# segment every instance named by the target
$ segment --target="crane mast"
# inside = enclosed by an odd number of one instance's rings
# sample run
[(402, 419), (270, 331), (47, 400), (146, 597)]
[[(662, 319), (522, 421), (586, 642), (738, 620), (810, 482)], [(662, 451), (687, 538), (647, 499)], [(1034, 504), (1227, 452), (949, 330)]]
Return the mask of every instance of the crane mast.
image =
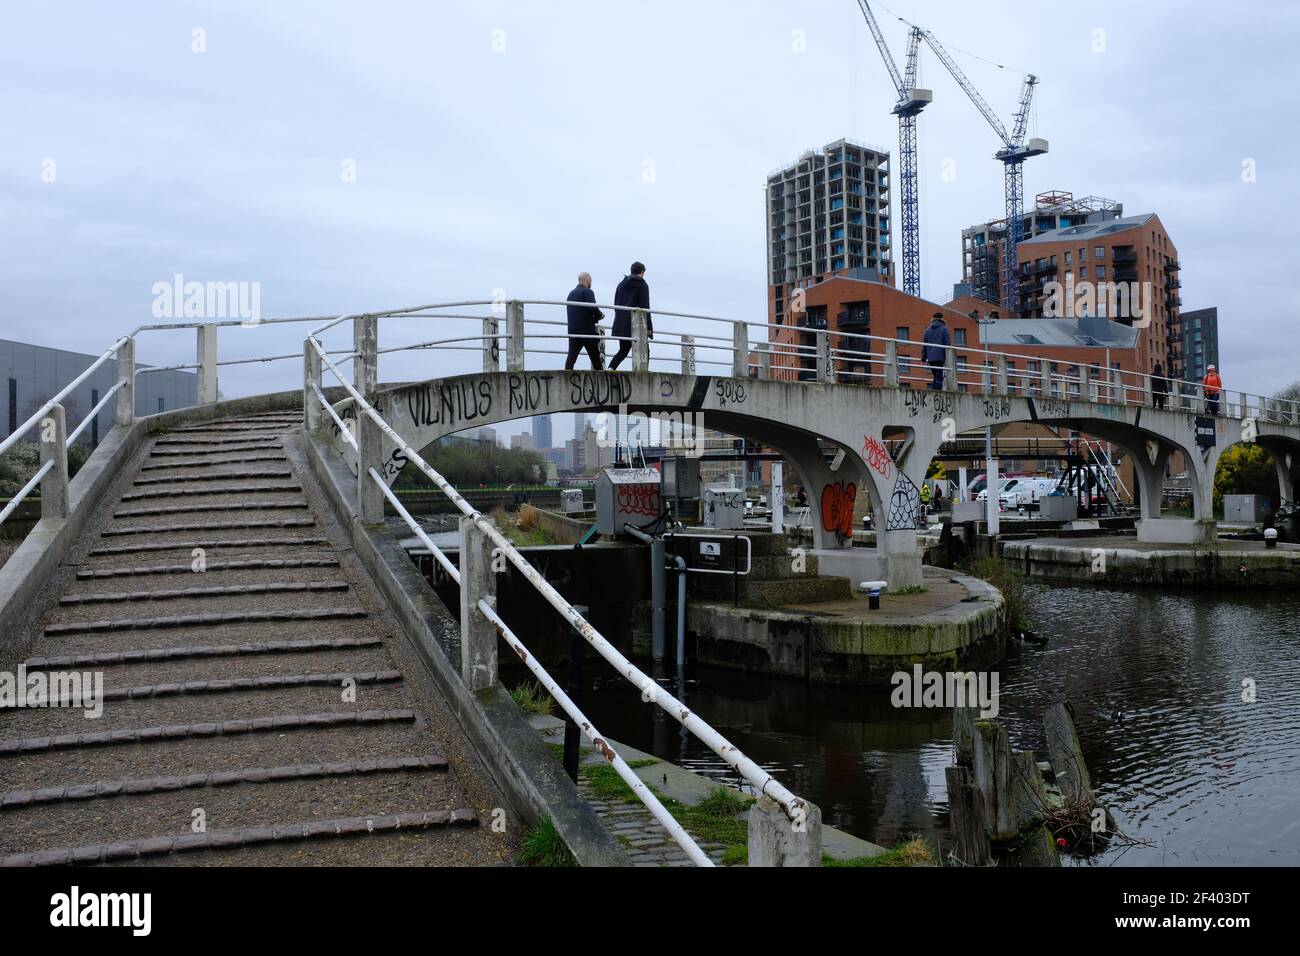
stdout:
[(900, 73), (867, 0), (858, 0), (858, 4), (869, 27), (897, 94), (897, 100), (892, 112), (899, 117), (899, 170), (903, 289), (909, 295), (920, 296), (919, 196), (917, 168), (917, 116), (932, 100), (932, 91), (916, 88), (917, 58), (922, 34), (919, 28), (912, 27), (909, 36), (905, 75)]
[(1001, 278), (1003, 306), (1009, 314), (1017, 314), (1020, 309), (1018, 246), (1023, 238), (1023, 164), (1025, 159), (1048, 152), (1047, 140), (1034, 138), (1026, 145), (1024, 140), (1034, 89), (1039, 80), (1031, 74), (1024, 80), (1016, 114), (1013, 118), (1013, 130), (1010, 134), (996, 114), (939, 41), (926, 29), (922, 37), (1004, 144), (994, 155), (1004, 166), (1004, 181), (1006, 232)]

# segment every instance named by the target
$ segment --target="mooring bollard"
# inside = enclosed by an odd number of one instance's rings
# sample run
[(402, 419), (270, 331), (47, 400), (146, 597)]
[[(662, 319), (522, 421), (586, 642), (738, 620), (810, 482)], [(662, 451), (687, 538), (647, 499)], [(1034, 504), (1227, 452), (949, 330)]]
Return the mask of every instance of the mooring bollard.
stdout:
[(880, 596), (883, 590), (887, 589), (888, 585), (886, 581), (864, 581), (859, 583), (859, 588), (868, 593), (870, 611), (880, 609)]

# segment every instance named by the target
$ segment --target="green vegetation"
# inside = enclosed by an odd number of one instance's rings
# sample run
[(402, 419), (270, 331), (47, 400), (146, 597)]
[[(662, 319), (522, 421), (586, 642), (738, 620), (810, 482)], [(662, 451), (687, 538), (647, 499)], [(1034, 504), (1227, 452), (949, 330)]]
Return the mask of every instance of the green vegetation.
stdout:
[[(443, 440), (430, 447), (424, 457), (433, 468), (461, 491), (481, 485), (501, 486), (510, 485), (534, 485), (546, 477), (545, 460), (539, 452), (522, 449), (511, 449), (480, 442)], [(416, 466), (408, 464), (398, 479), (398, 485), (428, 484), (428, 480)]]
[(919, 585), (912, 585), (893, 591), (888, 592), (896, 596), (914, 594), (927, 593), (927, 589)]
[(1228, 448), (1222, 454), (1215, 474), (1213, 503), (1216, 514), (1222, 514), (1223, 498), (1225, 494), (1249, 494), (1266, 496), (1275, 505), (1279, 499), (1279, 486), (1273, 456), (1259, 445), (1242, 443)]
[(1031, 629), (1025, 617), (1024, 592), (1024, 577), (1003, 559), (995, 557), (975, 559), (967, 563), (961, 570), (992, 585), (1002, 593), (1007, 606), (1007, 623), (1010, 628), (1023, 631)]
[(844, 860), (840, 860), (824, 855), (822, 862), (824, 867), (899, 867), (932, 866), (937, 865), (936, 854), (931, 846), (921, 836), (915, 836), (888, 849), (882, 854), (872, 857), (861, 857)]
[(512, 697), (516, 704), (525, 714), (531, 714), (549, 716), (554, 711), (554, 701), (536, 682), (528, 681), (515, 687), (512, 692)]
[(541, 528), (525, 529), (520, 527), (515, 516), (499, 505), (491, 512), (490, 516), (496, 526), (509, 541), (517, 547), (523, 547), (553, 545), (557, 542), (550, 533)]
[[(18, 442), (0, 457), (0, 498), (11, 498), (29, 481), (40, 467), (40, 445), (35, 442)], [(71, 445), (68, 450), (69, 478), (74, 477), (93, 450), (79, 445)], [(39, 487), (33, 491), (29, 499), (36, 497), (39, 493)]]
[(573, 867), (578, 865), (571, 852), (556, 830), (552, 821), (548, 816), (526, 834), (519, 855), (519, 863), (526, 866), (543, 867)]
[[(623, 780), (611, 764), (604, 763), (584, 766), (580, 768), (579, 773), (589, 784), (595, 798), (606, 800), (618, 800), (624, 802), (640, 802), (633, 790)], [(629, 767), (636, 770), (659, 762), (651, 759), (629, 762)], [(562, 760), (563, 748), (560, 753)]]

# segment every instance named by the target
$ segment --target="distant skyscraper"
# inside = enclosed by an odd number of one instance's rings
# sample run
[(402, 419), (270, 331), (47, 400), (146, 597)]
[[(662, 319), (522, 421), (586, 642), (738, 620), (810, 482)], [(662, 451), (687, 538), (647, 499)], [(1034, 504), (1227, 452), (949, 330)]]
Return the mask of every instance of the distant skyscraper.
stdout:
[(553, 447), (553, 437), (551, 415), (542, 415), (535, 417), (532, 421), (532, 431), (535, 447), (543, 450)]
[(574, 413), (574, 437), (581, 442), (585, 433), (588, 415), (586, 413)]

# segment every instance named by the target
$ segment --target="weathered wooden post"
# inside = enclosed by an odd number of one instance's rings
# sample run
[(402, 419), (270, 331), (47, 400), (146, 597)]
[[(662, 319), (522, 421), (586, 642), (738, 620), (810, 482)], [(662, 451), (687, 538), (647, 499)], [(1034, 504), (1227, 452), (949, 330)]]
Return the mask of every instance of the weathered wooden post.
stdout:
[(354, 359), (354, 378), (353, 385), (360, 394), (367, 396), (374, 391), (377, 383), (378, 339), (378, 319), (372, 315), (357, 316), (353, 321)]
[(748, 827), (749, 867), (821, 867), (822, 840), (820, 808), (813, 804), (802, 801), (793, 820), (778, 802), (767, 796), (762, 796), (749, 808)]
[(981, 792), (985, 807), (985, 820), (990, 832), (990, 839), (997, 844), (1015, 839), (1019, 832), (1012, 793), (1011, 764), (1009, 740), (1005, 726), (998, 720), (981, 719), (975, 721), (974, 754), (972, 769), (975, 783)]
[(518, 300), (512, 300), (507, 303), (507, 356), (506, 367), (507, 371), (522, 371), (525, 366), (525, 319), (524, 304)]
[(495, 684), (497, 677), (497, 636), (495, 627), (478, 608), (478, 602), (484, 598), (495, 610), (496, 604), (496, 575), (493, 569), (494, 549), (491, 539), (477, 526), (470, 516), (460, 518), (460, 577), (461, 673), (466, 685), (473, 693)]
[(634, 309), (631, 316), (632, 346), (631, 354), (633, 371), (642, 372), (649, 370), (650, 351), (649, 346), (649, 312), (643, 309)]
[(217, 337), (218, 329), (215, 323), (207, 323), (200, 326), (197, 330), (197, 404), (211, 404), (217, 402), (218, 392), (218, 358)]
[(945, 770), (951, 826), (954, 843), (952, 854), (957, 862), (969, 866), (984, 866), (990, 863), (992, 856), (984, 815), (984, 802), (974, 782), (971, 770), (964, 766), (949, 766)]
[(52, 464), (40, 482), (41, 518), (63, 522), (69, 515), (69, 483), (67, 461), (67, 435), (65, 410), (62, 404), (55, 404), (39, 422), (40, 438), (40, 465)]
[(1043, 816), (1047, 803), (1047, 795), (1035, 756), (1032, 752), (1020, 751), (1012, 753), (1013, 793), (1017, 823), (1021, 833), (1019, 846), (1021, 862), (1023, 866), (1059, 866), (1059, 855), (1051, 833), (1043, 821)]
[(1069, 803), (1093, 801), (1094, 797), (1079, 739), (1067, 703), (1059, 702), (1048, 707), (1044, 713), (1043, 721), (1049, 753), (1055, 773), (1055, 779), (1065, 801)]
[(122, 388), (117, 392), (115, 412), (115, 424), (123, 426), (133, 425), (135, 414), (135, 338), (129, 338), (118, 347), (116, 354), (116, 369), (119, 380), (123, 382)]

